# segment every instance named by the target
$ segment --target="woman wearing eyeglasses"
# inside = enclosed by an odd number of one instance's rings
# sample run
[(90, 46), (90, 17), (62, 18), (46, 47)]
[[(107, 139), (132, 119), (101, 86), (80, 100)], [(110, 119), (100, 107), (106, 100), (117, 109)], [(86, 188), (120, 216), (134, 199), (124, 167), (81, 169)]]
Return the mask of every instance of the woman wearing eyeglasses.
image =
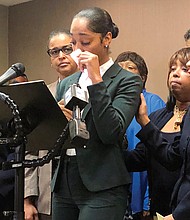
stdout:
[[(50, 163), (43, 166), (35, 169), (31, 168), (29, 169), (25, 169), (25, 198), (24, 202), (25, 220), (52, 220), (51, 213), (52, 215), (51, 208), (51, 194), (50, 185), (51, 179), (55, 170), (58, 160), (54, 159)], [(78, 67), (70, 55), (73, 50), (70, 43), (71, 39), (69, 32), (65, 31), (54, 31), (49, 35), (48, 46), (48, 50), (47, 52), (50, 57), (51, 65), (57, 72), (58, 78), (55, 82), (51, 83), (48, 87), (53, 96), (55, 97), (57, 87), (61, 80), (70, 75), (78, 71)], [(47, 154), (47, 151), (41, 151), (37, 154), (40, 158)], [(26, 154), (27, 159), (32, 159), (36, 158), (36, 155)]]
[(68, 32), (55, 32), (57, 31), (50, 33), (49, 40), (48, 48), (47, 52), (50, 57), (51, 64), (52, 68), (53, 68), (57, 71), (59, 79), (61, 80), (70, 75), (78, 70), (77, 64), (74, 61), (70, 56), (71, 52), (73, 51), (71, 43), (70, 44), (71, 40), (70, 33)]
[(63, 150), (59, 165), (53, 180), (53, 220), (60, 220), (122, 220), (127, 206), (127, 187), (130, 182), (130, 178), (123, 159), (123, 152), (121, 146), (124, 132), (130, 123), (137, 109), (139, 101), (139, 96), (142, 89), (142, 82), (139, 76), (131, 73), (121, 68), (118, 64), (114, 64), (113, 60), (109, 57), (110, 51), (110, 47), (112, 39), (117, 37), (118, 33), (118, 28), (113, 22), (107, 11), (99, 8), (89, 8), (81, 11), (75, 15), (72, 21), (70, 32), (72, 37), (71, 41), (74, 50), (81, 51), (78, 56), (78, 63), (80, 71), (62, 80), (59, 94), (62, 98), (70, 85), (78, 83), (82, 89), (87, 91), (89, 95), (89, 104), (87, 104), (82, 113), (82, 118), (85, 122), (90, 135), (89, 139), (83, 147), (71, 146), (67, 145), (68, 150)]

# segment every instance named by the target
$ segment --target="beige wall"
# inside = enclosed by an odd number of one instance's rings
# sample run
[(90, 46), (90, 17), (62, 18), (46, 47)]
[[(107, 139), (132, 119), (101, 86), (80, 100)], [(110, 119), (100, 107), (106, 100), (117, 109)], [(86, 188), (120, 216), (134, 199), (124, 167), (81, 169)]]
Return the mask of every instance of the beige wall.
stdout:
[(0, 6), (0, 75), (4, 73), (6, 70), (8, 66), (8, 8), (3, 6)]
[(31, 80), (38, 79), (44, 79), (48, 84), (56, 78), (56, 73), (51, 69), (48, 56), (46, 54), (46, 44), (49, 33), (54, 29), (65, 28), (69, 28), (72, 17), (76, 12), (83, 8), (90, 6), (98, 6), (106, 9), (111, 14), (114, 21), (118, 26), (120, 30), (119, 37), (113, 40), (111, 48), (112, 52), (111, 56), (115, 59), (117, 55), (121, 52), (128, 50), (136, 51), (144, 57), (149, 67), (149, 77), (147, 87), (149, 91), (159, 94), (165, 101), (167, 95), (166, 80), (168, 60), (173, 53), (185, 45), (183, 37), (184, 33), (190, 26), (190, 0), (184, 0), (177, 1), (171, 0), (84, 0), (34, 0), (34, 1), (10, 7), (9, 10), (9, 65), (16, 62), (22, 62), (26, 67), (26, 72)]

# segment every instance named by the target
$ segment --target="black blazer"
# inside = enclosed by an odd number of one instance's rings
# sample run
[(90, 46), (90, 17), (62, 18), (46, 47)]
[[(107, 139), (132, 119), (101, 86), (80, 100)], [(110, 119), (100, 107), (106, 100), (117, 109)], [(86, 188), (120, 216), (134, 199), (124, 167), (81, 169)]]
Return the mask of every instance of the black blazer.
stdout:
[(156, 159), (165, 167), (170, 170), (174, 170), (181, 167), (180, 176), (174, 188), (171, 201), (173, 209), (172, 215), (173, 214), (175, 220), (190, 220), (190, 108), (184, 117), (183, 122), (181, 128), (181, 133), (175, 139), (174, 143), (171, 145), (163, 138), (158, 128), (151, 122), (146, 125), (138, 134), (137, 136), (146, 146), (153, 154)]
[[(120, 143), (124, 133), (127, 127), (130, 123), (137, 109), (139, 101), (140, 93), (142, 89), (142, 82), (140, 78), (137, 74), (133, 74), (123, 69), (118, 64), (113, 64), (106, 72), (103, 77), (103, 82), (88, 86), (89, 98), (89, 103), (84, 109), (82, 117), (85, 121), (90, 134), (90, 138), (86, 145), (86, 147), (76, 148), (77, 155), (76, 156), (80, 174), (84, 184), (89, 191), (99, 191), (130, 183), (130, 178), (125, 165)], [(71, 84), (78, 82), (81, 73), (78, 72), (68, 77), (61, 81), (61, 89), (58, 95), (63, 96)], [(62, 169), (61, 164), (64, 156), (63, 154), (57, 172), (54, 176), (52, 184), (53, 184), (53, 190), (56, 190), (56, 184), (59, 180), (59, 173)]]
[[(179, 177), (180, 169), (170, 171), (162, 165), (157, 160), (145, 146), (142, 142), (137, 144), (136, 149), (129, 151), (125, 150), (125, 157), (126, 165), (128, 170), (133, 172), (146, 170), (148, 171), (149, 191), (151, 200), (150, 205), (152, 214), (156, 214), (157, 211), (164, 216), (170, 214), (172, 211), (170, 204), (172, 192), (175, 185)], [(149, 117), (152, 122), (160, 131), (164, 126), (170, 119), (173, 115), (173, 111), (166, 110), (168, 108), (163, 108), (152, 113)], [(177, 131), (176, 135), (179, 133)], [(166, 137), (167, 139), (167, 134)]]

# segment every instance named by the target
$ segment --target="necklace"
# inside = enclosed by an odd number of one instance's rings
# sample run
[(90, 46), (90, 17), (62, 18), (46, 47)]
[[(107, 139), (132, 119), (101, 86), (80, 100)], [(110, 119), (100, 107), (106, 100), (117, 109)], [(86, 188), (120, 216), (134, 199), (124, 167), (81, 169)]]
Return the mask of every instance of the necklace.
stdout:
[(182, 122), (183, 117), (187, 111), (187, 109), (181, 111), (178, 106), (175, 105), (174, 110), (174, 115), (176, 115), (177, 116), (175, 121), (174, 124), (173, 128), (175, 131)]

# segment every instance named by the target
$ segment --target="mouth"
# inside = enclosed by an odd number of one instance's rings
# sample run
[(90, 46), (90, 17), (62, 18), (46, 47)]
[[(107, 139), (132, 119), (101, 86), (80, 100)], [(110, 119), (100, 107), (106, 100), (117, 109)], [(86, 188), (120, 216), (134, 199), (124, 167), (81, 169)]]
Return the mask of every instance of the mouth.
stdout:
[(171, 80), (170, 85), (179, 85), (181, 84), (177, 81), (172, 81)]
[(172, 81), (171, 83), (170, 81), (170, 87), (172, 90), (176, 90), (180, 89), (181, 85), (180, 87), (181, 84), (180, 83), (176, 81)]
[(63, 62), (58, 65), (60, 67), (64, 67), (69, 65), (69, 62)]

